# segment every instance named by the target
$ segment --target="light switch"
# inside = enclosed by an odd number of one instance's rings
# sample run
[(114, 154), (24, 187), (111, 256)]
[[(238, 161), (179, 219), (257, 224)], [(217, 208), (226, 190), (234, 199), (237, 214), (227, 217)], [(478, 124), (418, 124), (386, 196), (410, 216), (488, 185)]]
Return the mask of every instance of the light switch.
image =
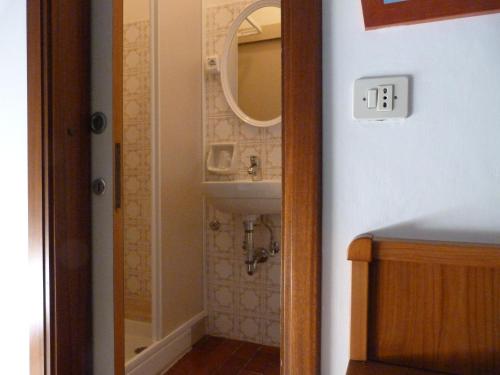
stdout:
[(403, 119), (409, 117), (409, 78), (406, 76), (388, 76), (390, 77), (363, 78), (356, 81), (354, 87), (354, 103), (353, 114), (355, 119), (364, 120), (373, 120), (382, 121), (390, 119)]
[(367, 104), (369, 109), (372, 109), (377, 107), (377, 98), (378, 90), (376, 89), (369, 89), (367, 95)]

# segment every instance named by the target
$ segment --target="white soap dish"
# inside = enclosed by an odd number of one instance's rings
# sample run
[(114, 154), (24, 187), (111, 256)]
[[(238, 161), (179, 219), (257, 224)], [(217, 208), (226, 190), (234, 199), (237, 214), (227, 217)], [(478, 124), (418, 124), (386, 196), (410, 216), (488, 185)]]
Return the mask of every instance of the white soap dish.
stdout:
[(210, 144), (209, 149), (207, 160), (207, 170), (212, 173), (222, 175), (228, 175), (237, 173), (237, 147), (236, 143), (219, 143), (215, 144)]

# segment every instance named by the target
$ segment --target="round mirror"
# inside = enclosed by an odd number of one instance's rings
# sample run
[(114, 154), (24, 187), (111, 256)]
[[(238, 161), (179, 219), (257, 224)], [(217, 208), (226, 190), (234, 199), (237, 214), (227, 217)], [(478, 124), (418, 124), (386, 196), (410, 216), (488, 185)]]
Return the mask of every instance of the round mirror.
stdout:
[(221, 77), (224, 94), (232, 110), (241, 120), (250, 125), (261, 127), (267, 127), (280, 124), (282, 108), (281, 99), (282, 74), (281, 69), (281, 15), (280, 0), (262, 0), (254, 3), (245, 9), (232, 24), (226, 39), (224, 53), (221, 64)]

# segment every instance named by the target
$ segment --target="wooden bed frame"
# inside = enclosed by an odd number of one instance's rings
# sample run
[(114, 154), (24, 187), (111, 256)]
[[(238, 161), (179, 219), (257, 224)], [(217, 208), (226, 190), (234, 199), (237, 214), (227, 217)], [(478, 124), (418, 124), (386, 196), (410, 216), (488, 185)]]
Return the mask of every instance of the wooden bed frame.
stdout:
[(349, 258), (352, 262), (351, 359), (347, 374), (352, 375), (362, 374), (411, 375), (438, 373), (453, 374), (500, 374), (500, 246), (476, 244), (425, 242), (374, 238), (367, 236), (354, 240), (349, 249)]

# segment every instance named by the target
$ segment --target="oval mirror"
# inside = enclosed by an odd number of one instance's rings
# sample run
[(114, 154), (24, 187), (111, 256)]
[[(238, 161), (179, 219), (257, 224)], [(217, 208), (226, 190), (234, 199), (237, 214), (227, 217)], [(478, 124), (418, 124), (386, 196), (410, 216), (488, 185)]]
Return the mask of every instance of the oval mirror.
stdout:
[(254, 3), (245, 9), (234, 22), (228, 32), (221, 64), (221, 78), (224, 94), (232, 110), (241, 120), (250, 125), (261, 127), (267, 127), (280, 124), (282, 108), (281, 101), (281, 88), (282, 84), (281, 73), (281, 9), (279, 0), (262, 0)]

